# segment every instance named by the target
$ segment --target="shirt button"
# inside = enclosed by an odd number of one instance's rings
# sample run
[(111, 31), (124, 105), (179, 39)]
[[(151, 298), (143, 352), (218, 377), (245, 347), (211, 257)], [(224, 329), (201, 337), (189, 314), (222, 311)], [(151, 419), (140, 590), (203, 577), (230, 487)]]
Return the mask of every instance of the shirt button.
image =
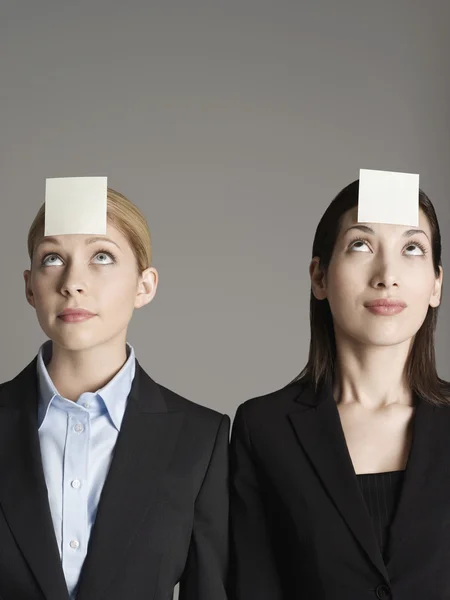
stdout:
[(71, 483), (72, 488), (79, 489), (81, 485), (81, 481), (77, 479), (76, 479), (71, 482)]
[(82, 405), (86, 408), (89, 408), (90, 407), (90, 403), (88, 402), (86, 402)]
[(77, 540), (71, 540), (69, 546), (73, 549), (78, 549), (80, 544), (79, 543)]
[(81, 424), (79, 423), (74, 426), (74, 431), (78, 433), (80, 433), (84, 431), (84, 426)]
[(378, 586), (377, 586), (375, 591), (376, 595), (379, 600), (387, 600), (392, 597), (391, 596), (391, 592), (389, 587), (383, 584)]

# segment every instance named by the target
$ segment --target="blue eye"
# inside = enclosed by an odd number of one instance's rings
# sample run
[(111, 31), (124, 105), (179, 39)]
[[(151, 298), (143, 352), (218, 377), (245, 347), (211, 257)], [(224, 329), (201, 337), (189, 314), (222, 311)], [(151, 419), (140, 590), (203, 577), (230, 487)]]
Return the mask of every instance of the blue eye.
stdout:
[(60, 260), (61, 260), (59, 256), (56, 254), (48, 254), (44, 256), (41, 262), (41, 264), (45, 266), (49, 264), (55, 264), (55, 262), (54, 261), (50, 261), (50, 263), (46, 262), (51, 258), (56, 258)]
[(103, 256), (109, 258), (111, 262), (107, 263), (104, 262), (102, 259), (101, 264), (111, 264), (115, 262), (115, 260), (111, 253), (105, 251), (101, 251), (96, 254), (95, 257)]
[[(106, 265), (113, 264), (117, 261), (116, 260), (115, 256), (109, 251), (104, 250), (100, 250), (94, 254), (93, 258), (96, 258), (100, 256), (106, 257), (110, 259), (109, 262), (101, 260), (95, 264), (102, 264)], [(62, 261), (58, 254), (54, 253), (49, 253), (44, 256), (41, 261), (41, 266), (50, 266), (54, 265), (59, 266), (59, 264), (53, 260), (48, 259), (56, 259)]]

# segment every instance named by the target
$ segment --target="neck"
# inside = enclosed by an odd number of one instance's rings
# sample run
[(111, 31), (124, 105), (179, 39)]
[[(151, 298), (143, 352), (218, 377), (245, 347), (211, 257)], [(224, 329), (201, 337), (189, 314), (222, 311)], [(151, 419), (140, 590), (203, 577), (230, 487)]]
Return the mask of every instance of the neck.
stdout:
[(60, 395), (70, 400), (77, 401), (80, 395), (85, 392), (94, 392), (103, 387), (118, 373), (127, 360), (126, 345), (124, 341), (114, 343), (109, 340), (107, 344), (81, 350), (70, 350), (52, 343), (52, 356), (47, 368), (48, 373), (55, 387)]
[(405, 367), (412, 341), (390, 346), (355, 346), (353, 342), (336, 339), (337, 355), (337, 375), (334, 387), (334, 396), (338, 403), (343, 404), (356, 402), (368, 409), (375, 410), (391, 404), (413, 405), (413, 395), (405, 375)]

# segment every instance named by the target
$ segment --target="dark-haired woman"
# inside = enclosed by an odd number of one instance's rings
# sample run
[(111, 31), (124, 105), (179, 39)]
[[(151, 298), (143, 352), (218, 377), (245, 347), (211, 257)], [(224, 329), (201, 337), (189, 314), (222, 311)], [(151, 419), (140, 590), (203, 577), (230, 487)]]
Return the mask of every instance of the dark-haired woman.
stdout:
[(418, 227), (357, 223), (358, 180), (340, 192), (323, 215), (315, 235), (311, 266), (311, 338), (308, 364), (297, 379), (279, 391), (245, 402), (237, 411), (232, 434), (232, 490), (231, 494), (232, 558), (230, 597), (239, 600), (369, 600), (377, 598), (442, 600), (450, 598), (450, 386), (435, 373), (434, 334), (442, 283), (440, 228), (432, 204), (423, 192), (419, 193), (420, 217)]

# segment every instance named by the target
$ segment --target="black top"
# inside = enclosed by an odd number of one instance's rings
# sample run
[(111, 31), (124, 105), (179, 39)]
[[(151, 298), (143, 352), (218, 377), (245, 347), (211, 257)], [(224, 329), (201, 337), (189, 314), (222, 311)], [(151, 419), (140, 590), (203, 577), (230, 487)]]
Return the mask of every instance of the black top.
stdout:
[(400, 495), (404, 477), (404, 471), (393, 471), (381, 473), (365, 474), (356, 475), (368, 510), (371, 516), (376, 536), (384, 556), (386, 548), (391, 524), (394, 517)]

